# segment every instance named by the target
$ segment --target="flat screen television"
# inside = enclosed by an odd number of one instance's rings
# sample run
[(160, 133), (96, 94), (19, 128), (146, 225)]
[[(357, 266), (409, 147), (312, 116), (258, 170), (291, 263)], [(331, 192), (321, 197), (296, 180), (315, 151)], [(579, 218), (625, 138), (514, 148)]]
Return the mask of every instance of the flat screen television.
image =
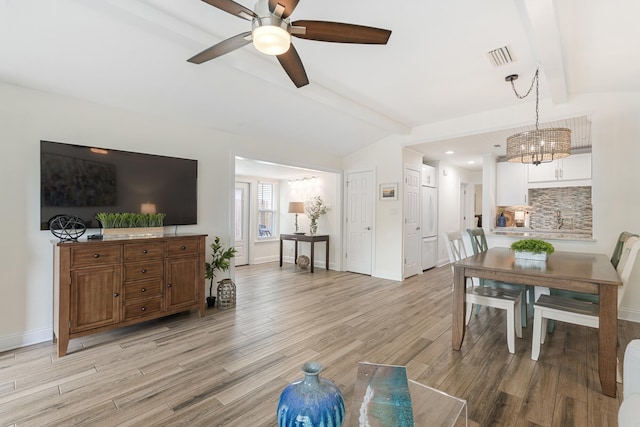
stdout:
[(46, 141), (40, 141), (40, 170), (41, 230), (49, 230), (49, 220), (58, 215), (72, 215), (82, 219), (87, 228), (100, 228), (95, 216), (98, 212), (146, 212), (165, 213), (164, 226), (197, 224), (197, 160), (179, 158)]

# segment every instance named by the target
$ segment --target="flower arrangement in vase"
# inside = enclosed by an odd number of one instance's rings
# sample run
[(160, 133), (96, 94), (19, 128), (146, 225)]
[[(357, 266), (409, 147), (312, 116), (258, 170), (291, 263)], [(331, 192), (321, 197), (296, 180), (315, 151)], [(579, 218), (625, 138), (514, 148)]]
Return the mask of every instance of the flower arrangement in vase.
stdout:
[(317, 222), (321, 214), (326, 214), (327, 208), (320, 196), (315, 196), (305, 201), (305, 213), (310, 219), (310, 235), (316, 235), (318, 225)]

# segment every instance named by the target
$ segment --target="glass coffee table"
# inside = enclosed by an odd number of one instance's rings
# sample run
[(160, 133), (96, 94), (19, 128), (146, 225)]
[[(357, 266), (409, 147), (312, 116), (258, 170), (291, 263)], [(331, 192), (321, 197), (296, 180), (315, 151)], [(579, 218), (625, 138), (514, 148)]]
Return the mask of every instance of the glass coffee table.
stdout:
[(348, 406), (345, 427), (398, 427), (427, 426), (432, 427), (447, 426), (466, 427), (468, 422), (467, 405), (466, 401), (407, 378), (405, 366), (384, 365), (361, 362), (358, 366), (357, 376), (352, 400)]

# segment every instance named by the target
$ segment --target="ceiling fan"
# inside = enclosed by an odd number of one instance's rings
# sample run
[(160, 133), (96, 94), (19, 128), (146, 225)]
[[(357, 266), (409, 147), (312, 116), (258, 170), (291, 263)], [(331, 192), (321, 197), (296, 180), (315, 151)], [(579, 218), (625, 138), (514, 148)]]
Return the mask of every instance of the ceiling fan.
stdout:
[(223, 55), (253, 42), (254, 46), (261, 52), (270, 55), (275, 55), (280, 63), (295, 85), (299, 88), (309, 83), (304, 67), (298, 54), (291, 41), (291, 36), (305, 39), (329, 42), (367, 44), (386, 44), (391, 34), (390, 30), (352, 24), (324, 21), (302, 20), (290, 22), (289, 18), (300, 0), (258, 0), (253, 11), (231, 0), (201, 0), (215, 7), (243, 19), (252, 21), (252, 30), (238, 34), (202, 51), (188, 60), (190, 63), (200, 64)]

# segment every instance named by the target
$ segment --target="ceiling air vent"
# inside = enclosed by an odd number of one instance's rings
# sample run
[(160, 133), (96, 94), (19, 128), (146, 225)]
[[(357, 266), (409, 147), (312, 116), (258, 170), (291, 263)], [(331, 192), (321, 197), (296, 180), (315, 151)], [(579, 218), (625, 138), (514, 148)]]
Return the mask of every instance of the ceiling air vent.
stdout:
[(493, 50), (488, 53), (489, 58), (494, 67), (498, 67), (506, 64), (514, 62), (514, 58), (508, 46), (503, 47), (499, 48)]

